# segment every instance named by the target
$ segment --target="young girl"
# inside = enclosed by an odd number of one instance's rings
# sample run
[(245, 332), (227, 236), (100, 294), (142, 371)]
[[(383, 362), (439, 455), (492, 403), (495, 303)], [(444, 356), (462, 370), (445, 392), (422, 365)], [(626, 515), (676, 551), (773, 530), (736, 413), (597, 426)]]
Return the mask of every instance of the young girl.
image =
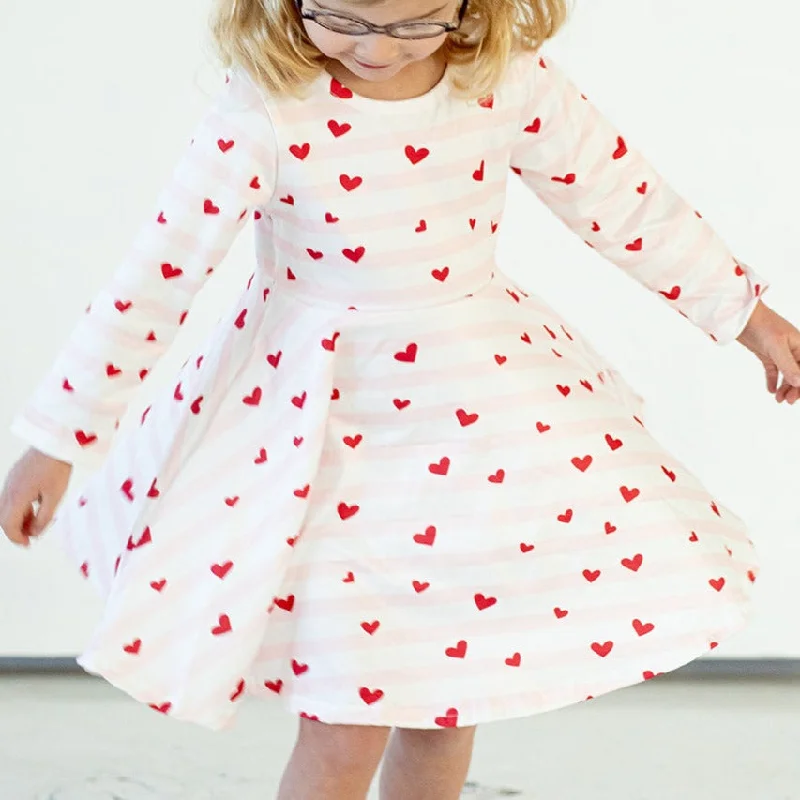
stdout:
[[(105, 612), (79, 663), (164, 715), (217, 729), (229, 726), (246, 694), (278, 699), (301, 718), (299, 737), (280, 789), (279, 798), (359, 798), (367, 791), (393, 728), (381, 784), (385, 799), (457, 798), (467, 773), (476, 724), (557, 709), (675, 670), (744, 626), (758, 566), (747, 531), (643, 426), (641, 399), (581, 335), (542, 300), (513, 284), (493, 261), (510, 169), (578, 235), (720, 344), (741, 341), (763, 361), (769, 391), (792, 404), (800, 392), (800, 333), (759, 300), (767, 282), (742, 263), (539, 49), (567, 19), (563, 0), (220, 0), (213, 28), (229, 76), (123, 264), (86, 313), (49, 375), (13, 426), (33, 446), (11, 470), (0, 504), (0, 522), (10, 540), (24, 547), (53, 520), (74, 463), (94, 465), (91, 479), (61, 511), (54, 527), (82, 574), (106, 599)], [(169, 387), (132, 425), (116, 428), (133, 395), (184, 320), (192, 300), (252, 216), (258, 263), (239, 300)]]

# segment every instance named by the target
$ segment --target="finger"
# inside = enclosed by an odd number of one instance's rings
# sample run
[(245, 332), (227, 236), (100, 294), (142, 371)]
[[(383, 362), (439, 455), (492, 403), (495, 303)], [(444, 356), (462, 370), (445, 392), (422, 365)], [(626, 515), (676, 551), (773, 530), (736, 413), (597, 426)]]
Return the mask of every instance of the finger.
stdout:
[(51, 492), (46, 492), (39, 495), (39, 506), (35, 514), (35, 519), (31, 527), (31, 535), (36, 536), (41, 535), (50, 523), (56, 510), (57, 502), (55, 501)]
[(800, 387), (800, 367), (791, 349), (787, 343), (777, 348), (772, 358), (776, 367), (782, 374), (785, 382), (796, 387)]
[(779, 371), (776, 365), (772, 362), (764, 363), (767, 383), (767, 389), (770, 394), (775, 394), (778, 389), (778, 385)]
[[(25, 532), (25, 527), (27, 516), (25, 509), (18, 509), (11, 513), (7, 521), (4, 521), (2, 527), (8, 539), (14, 544), (25, 547), (29, 546), (29, 538)], [(32, 508), (28, 507), (28, 513), (32, 515)]]

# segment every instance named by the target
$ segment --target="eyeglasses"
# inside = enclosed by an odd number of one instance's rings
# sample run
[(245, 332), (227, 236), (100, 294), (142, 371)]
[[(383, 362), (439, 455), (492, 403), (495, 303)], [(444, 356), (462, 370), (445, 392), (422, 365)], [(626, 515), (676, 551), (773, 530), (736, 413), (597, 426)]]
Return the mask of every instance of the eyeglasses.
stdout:
[(302, 18), (311, 20), (331, 31), (342, 34), (353, 36), (361, 36), (373, 33), (381, 33), (395, 38), (406, 39), (421, 39), (434, 38), (459, 29), (462, 24), (469, 0), (463, 0), (460, 10), (457, 23), (433, 22), (422, 21), (416, 22), (395, 23), (385, 26), (377, 26), (362, 20), (358, 20), (338, 13), (303, 9), (302, 0), (295, 0), (297, 8)]

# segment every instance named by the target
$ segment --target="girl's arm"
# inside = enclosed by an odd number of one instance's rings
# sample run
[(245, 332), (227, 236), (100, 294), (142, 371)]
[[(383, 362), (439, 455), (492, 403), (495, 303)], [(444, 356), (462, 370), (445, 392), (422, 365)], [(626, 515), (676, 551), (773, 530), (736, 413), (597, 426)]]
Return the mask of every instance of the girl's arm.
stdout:
[(687, 202), (680, 197), (580, 92), (549, 57), (532, 56), (526, 87), (528, 94), (520, 124), (519, 139), (512, 153), (511, 168), (568, 227), (598, 252), (640, 282), (720, 344), (732, 343), (745, 327), (768, 283), (747, 265), (737, 261), (724, 242)]
[(129, 251), (109, 282), (94, 299), (30, 401), (13, 421), (12, 431), (43, 453), (70, 463), (98, 464), (108, 451), (118, 423), (143, 380), (174, 339), (194, 299), (212, 271), (223, 260), (254, 208), (268, 205), (275, 182), (276, 155), (274, 134), (269, 116), (255, 86), (245, 74), (233, 70), (195, 130), (193, 138), (161, 192), (151, 217), (142, 227)]

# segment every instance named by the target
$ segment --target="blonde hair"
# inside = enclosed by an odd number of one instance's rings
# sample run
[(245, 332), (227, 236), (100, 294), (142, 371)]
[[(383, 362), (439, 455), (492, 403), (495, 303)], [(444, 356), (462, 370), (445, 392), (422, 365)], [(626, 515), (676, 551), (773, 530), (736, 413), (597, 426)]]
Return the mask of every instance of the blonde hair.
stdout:
[[(258, 85), (271, 94), (302, 97), (306, 86), (318, 77), (324, 68), (325, 57), (309, 40), (294, 0), (215, 0), (210, 23), (213, 50), (224, 68), (242, 67)], [(553, 37), (567, 21), (569, 11), (566, 0), (470, 0), (461, 29), (448, 35), (443, 47), (449, 67), (448, 72), (451, 88), (456, 95), (470, 100), (487, 96), (496, 88), (513, 54), (519, 51), (537, 51), (545, 41)], [(350, 0), (356, 4), (366, 6), (376, 5), (385, 0)]]

